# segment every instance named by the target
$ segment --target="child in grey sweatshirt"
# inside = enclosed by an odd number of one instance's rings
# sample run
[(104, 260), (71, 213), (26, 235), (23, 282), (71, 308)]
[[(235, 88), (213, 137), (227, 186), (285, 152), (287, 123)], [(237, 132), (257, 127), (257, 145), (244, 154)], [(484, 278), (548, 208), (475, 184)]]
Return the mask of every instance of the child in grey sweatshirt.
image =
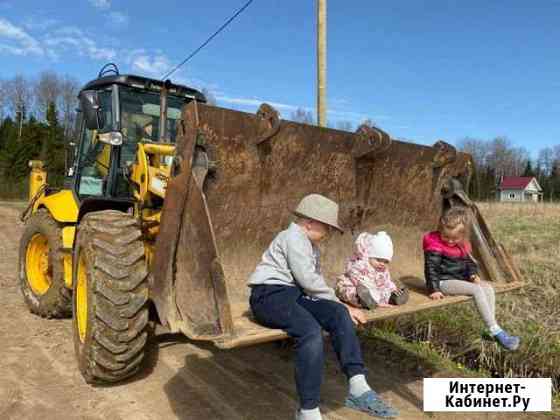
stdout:
[(281, 329), (296, 340), (296, 385), (301, 406), (296, 413), (296, 420), (321, 420), (319, 404), (324, 356), (322, 330), (328, 331), (342, 369), (349, 380), (349, 394), (346, 400), (346, 406), (380, 417), (395, 417), (397, 412), (383, 402), (367, 383), (360, 347), (353, 323), (361, 323), (365, 321), (364, 315), (359, 309), (347, 306), (340, 302), (321, 274), (317, 244), (334, 229), (342, 231), (338, 224), (338, 204), (318, 194), (313, 194), (303, 198), (296, 210), (297, 221), (278, 234), (264, 253), (249, 281), (251, 289), (250, 305), (256, 320), (266, 327)]

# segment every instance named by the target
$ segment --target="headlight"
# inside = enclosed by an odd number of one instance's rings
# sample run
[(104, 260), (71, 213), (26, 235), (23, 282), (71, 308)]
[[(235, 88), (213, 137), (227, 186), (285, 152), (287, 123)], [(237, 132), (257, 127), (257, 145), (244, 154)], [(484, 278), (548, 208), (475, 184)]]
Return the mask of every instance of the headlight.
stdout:
[(111, 132), (98, 134), (99, 141), (114, 146), (118, 146), (122, 145), (123, 141), (123, 137), (121, 133), (117, 131), (113, 132)]

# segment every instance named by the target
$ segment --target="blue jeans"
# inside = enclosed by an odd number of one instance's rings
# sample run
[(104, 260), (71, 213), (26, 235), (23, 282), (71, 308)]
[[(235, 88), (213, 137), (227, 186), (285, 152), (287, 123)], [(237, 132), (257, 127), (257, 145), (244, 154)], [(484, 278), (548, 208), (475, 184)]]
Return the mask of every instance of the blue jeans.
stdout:
[(256, 319), (259, 323), (267, 327), (281, 329), (296, 340), (296, 359), (295, 378), (301, 409), (312, 409), (319, 406), (320, 392), (324, 361), (324, 355), (322, 329), (326, 330), (330, 335), (335, 352), (342, 369), (348, 378), (365, 372), (359, 341), (356, 335), (353, 323), (346, 307), (339, 303), (322, 299), (312, 298), (306, 295), (297, 287), (273, 285), (260, 285), (252, 287), (250, 302), (251, 308)]

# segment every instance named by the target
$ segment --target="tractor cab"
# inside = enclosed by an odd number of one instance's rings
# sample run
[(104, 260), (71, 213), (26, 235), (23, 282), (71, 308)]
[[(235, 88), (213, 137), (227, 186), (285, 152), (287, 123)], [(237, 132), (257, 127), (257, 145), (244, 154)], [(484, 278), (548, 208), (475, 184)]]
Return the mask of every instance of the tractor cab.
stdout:
[[(73, 163), (67, 174), (72, 177), (72, 186), (80, 200), (89, 197), (126, 198), (131, 196), (130, 185), (128, 178), (131, 166), (135, 162), (138, 143), (165, 143), (174, 144), (177, 133), (177, 122), (181, 117), (181, 110), (184, 105), (193, 100), (205, 102), (204, 96), (196, 90), (184, 86), (133, 75), (121, 75), (113, 64), (103, 68), (96, 79), (88, 83), (79, 93), (80, 106), (77, 130), (78, 136)], [(170, 155), (165, 162), (170, 164)]]

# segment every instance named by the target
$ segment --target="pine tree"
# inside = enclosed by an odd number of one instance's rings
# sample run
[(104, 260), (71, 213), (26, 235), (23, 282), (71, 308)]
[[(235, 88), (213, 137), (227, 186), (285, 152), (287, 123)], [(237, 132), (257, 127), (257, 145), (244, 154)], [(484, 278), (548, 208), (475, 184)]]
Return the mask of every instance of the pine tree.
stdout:
[(46, 135), (42, 144), (41, 152), (40, 156), (41, 160), (45, 161), (48, 171), (49, 184), (52, 186), (60, 186), (63, 182), (65, 166), (64, 157), (64, 129), (59, 124), (58, 119), (58, 115), (55, 102), (52, 102), (48, 105), (46, 118), (47, 122)]
[(560, 169), (558, 166), (558, 162), (555, 162), (552, 167), (551, 173), (549, 179), (549, 185), (550, 195), (551, 201), (560, 199)]
[(535, 175), (535, 173), (532, 167), (532, 164), (530, 159), (528, 159), (527, 162), (523, 175), (525, 177), (534, 177)]
[(0, 183), (5, 188), (1, 188), (0, 194), (20, 195), (24, 192), (29, 174), (29, 161), (40, 158), (45, 161), (48, 172), (48, 183), (52, 186), (59, 186), (63, 184), (65, 166), (64, 161), (64, 131), (58, 122), (55, 104), (50, 104), (47, 116), (47, 123), (38, 121), (31, 115), (20, 127), (20, 120), (13, 121), (9, 116), (0, 123)]

